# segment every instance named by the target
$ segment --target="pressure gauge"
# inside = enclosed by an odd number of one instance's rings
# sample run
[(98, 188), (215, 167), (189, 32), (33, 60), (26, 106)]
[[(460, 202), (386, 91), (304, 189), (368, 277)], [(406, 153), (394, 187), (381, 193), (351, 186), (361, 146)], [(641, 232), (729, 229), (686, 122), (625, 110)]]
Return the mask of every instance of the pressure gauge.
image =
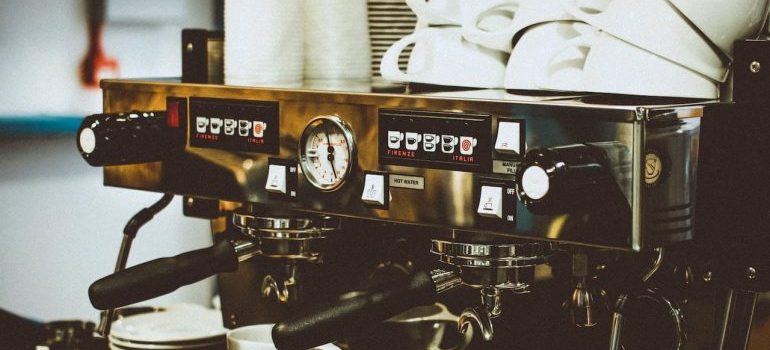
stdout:
[(356, 150), (354, 137), (348, 125), (337, 116), (319, 116), (310, 121), (302, 133), (299, 146), (300, 154), (300, 165), (304, 175), (310, 184), (323, 191), (334, 191), (340, 188), (350, 174), (356, 160)]

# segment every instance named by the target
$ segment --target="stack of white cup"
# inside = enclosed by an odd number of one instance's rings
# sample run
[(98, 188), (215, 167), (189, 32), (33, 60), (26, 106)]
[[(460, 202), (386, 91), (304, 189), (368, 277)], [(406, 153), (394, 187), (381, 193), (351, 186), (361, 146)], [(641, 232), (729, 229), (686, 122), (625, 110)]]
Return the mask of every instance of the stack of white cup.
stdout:
[[(423, 34), (426, 30), (443, 31), (449, 28), (419, 28), (406, 43), (416, 45), (406, 72), (395, 71), (383, 61), (383, 76), (394, 80), (460, 86), (497, 87), (519, 90), (547, 90), (596, 92), (651, 96), (682, 97), (711, 99), (719, 97), (719, 85), (726, 81), (732, 56), (732, 43), (736, 40), (756, 37), (763, 26), (767, 13), (768, 0), (524, 0), (492, 0), (469, 11), (461, 18), (461, 36)], [(448, 53), (461, 53), (480, 62), (481, 69), (474, 69), (475, 63), (466, 63), (471, 71), (463, 75), (499, 74), (499, 68), (489, 70), (483, 61), (465, 52), (470, 51), (481, 52), (480, 46), (509, 56), (502, 75), (502, 82), (496, 86), (486, 86), (440, 77), (441, 73), (452, 72), (460, 68), (454, 60), (443, 58)], [(414, 0), (429, 8), (432, 3), (453, 3), (462, 8), (467, 6), (464, 0)], [(418, 61), (430, 62), (427, 66), (414, 67)], [(397, 57), (400, 47), (398, 43), (391, 49)], [(495, 28), (484, 27), (491, 19), (495, 22)], [(502, 15), (508, 17), (504, 24), (499, 24)], [(447, 37), (433, 40), (433, 35)], [(497, 81), (490, 76), (486, 81)], [(475, 77), (473, 82), (485, 79)]]
[(369, 80), (371, 76), (371, 50), (369, 40), (366, 0), (258, 0), (226, 0), (224, 11), (225, 33), (225, 84), (230, 85), (282, 87), (298, 87), (303, 85), (303, 80)]

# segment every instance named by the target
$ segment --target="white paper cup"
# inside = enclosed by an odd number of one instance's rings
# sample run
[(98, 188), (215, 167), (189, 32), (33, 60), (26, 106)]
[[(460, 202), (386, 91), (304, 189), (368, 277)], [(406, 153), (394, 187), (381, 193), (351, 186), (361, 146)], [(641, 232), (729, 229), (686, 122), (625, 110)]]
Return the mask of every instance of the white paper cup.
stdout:
[(367, 11), (367, 2), (363, 0), (304, 0), (304, 78), (317, 80), (364, 79), (371, 79), (371, 63), (372, 59)]
[(224, 11), (225, 37), (224, 69), (225, 73), (225, 83), (230, 85), (275, 86), (287, 86), (303, 80), (303, 9), (301, 0), (226, 0)]

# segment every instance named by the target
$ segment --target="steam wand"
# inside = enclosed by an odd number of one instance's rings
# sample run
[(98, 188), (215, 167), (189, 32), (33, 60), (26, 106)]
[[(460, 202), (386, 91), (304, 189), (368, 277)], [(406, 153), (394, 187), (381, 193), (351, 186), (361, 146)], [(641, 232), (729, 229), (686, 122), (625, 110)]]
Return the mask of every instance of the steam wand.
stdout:
[[(114, 272), (116, 273), (124, 270), (126, 266), (128, 257), (133, 241), (141, 227), (153, 219), (155, 215), (168, 206), (174, 196), (170, 193), (166, 193), (155, 203), (149, 207), (144, 208), (135, 214), (128, 222), (124, 228), (123, 233), (123, 237), (118, 255)], [(115, 308), (111, 308), (102, 313), (97, 332), (106, 338), (109, 336), (111, 325), (115, 312)]]
[(481, 289), (481, 305), (471, 308), (466, 308), (459, 317), (458, 324), (458, 331), (465, 334), (473, 321), (480, 328), (484, 341), (489, 341), (493, 338), (494, 332), (491, 320), (501, 315), (501, 311), (500, 288), (489, 286)]

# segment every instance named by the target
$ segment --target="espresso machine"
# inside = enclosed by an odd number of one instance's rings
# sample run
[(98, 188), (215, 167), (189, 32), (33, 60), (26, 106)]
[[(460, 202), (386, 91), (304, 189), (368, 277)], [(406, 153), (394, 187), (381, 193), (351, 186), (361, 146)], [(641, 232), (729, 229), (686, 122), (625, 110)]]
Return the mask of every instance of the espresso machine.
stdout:
[(737, 44), (732, 102), (601, 95), (535, 95), (503, 90), (450, 90), (414, 85), (373, 84), (365, 91), (348, 91), (336, 83), (334, 88), (265, 88), (183, 83), (165, 80), (103, 80), (104, 112), (86, 118), (78, 133), (78, 148), (88, 164), (104, 167), (104, 185), (183, 196), (184, 215), (210, 219), (215, 246), (131, 267), (95, 282), (88, 292), (95, 307), (105, 310), (141, 301), (216, 274), (226, 328), (274, 322), (273, 339), (278, 349), (304, 349), (330, 342), (351, 348), (419, 348), (427, 343), (407, 337), (376, 341), (390, 320), (415, 308), (442, 302), (457, 316), (446, 336), (471, 335), (468, 343), (425, 348), (512, 349), (745, 349), (757, 293), (768, 290), (767, 207), (763, 180), (767, 174), (765, 87), (770, 80), (760, 64), (769, 63), (767, 42), (748, 41)]

